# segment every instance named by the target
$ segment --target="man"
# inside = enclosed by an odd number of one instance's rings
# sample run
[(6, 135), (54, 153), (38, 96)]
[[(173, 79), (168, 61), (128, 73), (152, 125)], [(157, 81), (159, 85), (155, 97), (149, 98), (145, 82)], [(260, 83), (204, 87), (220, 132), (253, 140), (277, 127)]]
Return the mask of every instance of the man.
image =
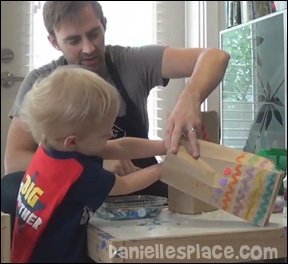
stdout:
[[(170, 78), (179, 78), (190, 77), (189, 81), (183, 90), (168, 120), (166, 134), (166, 147), (176, 154), (181, 136), (185, 132), (191, 144), (190, 153), (195, 158), (199, 158), (199, 151), (196, 132), (201, 126), (201, 114), (200, 105), (217, 86), (223, 78), (230, 56), (225, 52), (217, 49), (179, 49), (158, 45), (154, 45), (136, 48), (113, 46), (105, 46), (106, 19), (98, 2), (94, 1), (47, 1), (44, 6), (43, 15), (45, 25), (49, 35), (48, 38), (52, 46), (63, 53), (63, 57), (30, 73), (22, 83), (10, 115), (13, 117), (8, 134), (5, 158), (6, 173), (26, 169), (37, 147), (36, 142), (28, 131), (23, 128), (19, 118), (19, 107), (26, 93), (37, 79), (48, 74), (60, 65), (71, 64), (78, 64), (98, 74), (118, 89), (121, 97), (120, 109), (113, 130), (113, 138), (128, 136), (147, 138), (148, 134), (148, 116), (146, 108), (147, 98), (150, 90), (157, 85), (166, 86)], [(155, 158), (141, 160), (132, 161), (128, 160), (105, 162), (105, 168), (119, 175), (124, 175), (139, 169), (156, 163)], [(153, 194), (167, 196), (167, 188), (159, 181), (150, 191), (146, 190), (144, 194)]]

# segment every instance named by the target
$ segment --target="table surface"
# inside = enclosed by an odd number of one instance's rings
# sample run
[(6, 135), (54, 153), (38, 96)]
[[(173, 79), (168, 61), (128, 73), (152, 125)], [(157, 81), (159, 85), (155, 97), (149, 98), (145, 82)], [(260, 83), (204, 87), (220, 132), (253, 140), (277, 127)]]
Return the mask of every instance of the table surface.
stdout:
[[(124, 246), (125, 248), (134, 247), (153, 247), (155, 250), (157, 246), (162, 245), (165, 249), (170, 246), (177, 248), (183, 246), (187, 248), (191, 245), (204, 245), (212, 248), (219, 245), (223, 249), (228, 246), (233, 248), (234, 252), (239, 252), (240, 245), (246, 245), (251, 248), (255, 246), (263, 248), (272, 247), (277, 249), (278, 255), (276, 258), (283, 258), (287, 257), (287, 219), (283, 218), (281, 213), (271, 215), (270, 219), (270, 223), (263, 227), (257, 226), (242, 219), (220, 210), (194, 215), (189, 215), (173, 213), (166, 208), (164, 208), (158, 217), (149, 219), (127, 220), (110, 221), (101, 219), (95, 216), (91, 219), (88, 228), (88, 255), (95, 261), (99, 263), (136, 263), (174, 262), (179, 263), (179, 259), (155, 259), (147, 258), (140, 260), (136, 258), (125, 259), (111, 256), (110, 248), (113, 247), (119, 249)], [(190, 257), (180, 261), (190, 263), (197, 262), (214, 262), (214, 260), (200, 259), (195, 254)], [(235, 258), (232, 262), (244, 262), (254, 260)], [(231, 259), (220, 258), (217, 262), (226, 262), (231, 263)]]
[(287, 227), (287, 219), (282, 217), (282, 213), (273, 214), (271, 215), (269, 224), (263, 227), (259, 227), (255, 225), (230, 214), (224, 211), (220, 210), (194, 215), (188, 215), (169, 212), (167, 208), (165, 208), (158, 217), (150, 219), (126, 220), (110, 221), (101, 219), (95, 216), (90, 220), (90, 224), (118, 239), (129, 240), (145, 238), (156, 238), (170, 236), (168, 237), (177, 236), (186, 236), (219, 233), (225, 233), (251, 231), (267, 229), (273, 229), (285, 226)]
[[(119, 248), (122, 246), (127, 247), (143, 247), (143, 245), (153, 247), (160, 244), (164, 247), (172, 246), (175, 248), (182, 246), (186, 247), (192, 244), (200, 244), (212, 248), (216, 245), (220, 245), (223, 248), (230, 246), (236, 251), (243, 245), (247, 245), (251, 248), (256, 245), (262, 247), (273, 247), (277, 249), (278, 257), (282, 258), (287, 257), (287, 219), (282, 217), (282, 213), (272, 214), (270, 218), (270, 223), (263, 227), (260, 227), (228, 213), (224, 211), (220, 210), (194, 215), (188, 215), (169, 212), (168, 208), (164, 208), (158, 217), (149, 219), (127, 220), (110, 221), (101, 219), (95, 216), (91, 219), (88, 228), (88, 254), (95, 262), (113, 263), (152, 262), (173, 262), (173, 259), (145, 259), (141, 261), (138, 259), (124, 259), (112, 257), (109, 252), (110, 247)], [(203, 262), (205, 260), (194, 257), (193, 259), (186, 259), (181, 262)], [(229, 262), (232, 260), (221, 258), (220, 262)], [(236, 262), (245, 262), (244, 259), (235, 259)], [(179, 259), (175, 259), (174, 262), (178, 263)]]

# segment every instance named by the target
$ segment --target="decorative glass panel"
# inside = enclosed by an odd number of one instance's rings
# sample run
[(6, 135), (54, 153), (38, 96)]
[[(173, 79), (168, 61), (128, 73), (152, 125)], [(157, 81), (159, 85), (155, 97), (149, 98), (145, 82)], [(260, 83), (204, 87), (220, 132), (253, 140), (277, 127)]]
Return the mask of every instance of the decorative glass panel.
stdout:
[(221, 32), (220, 34), (221, 42), (221, 48), (229, 52), (231, 57), (225, 76), (221, 85), (221, 127), (222, 131), (221, 144), (237, 149), (258, 154), (261, 149), (282, 148), (287, 148), (286, 144), (286, 113), (287, 109), (286, 98), (286, 76), (287, 72), (286, 65), (286, 52), (287, 48), (286, 25), (286, 10), (266, 16)]

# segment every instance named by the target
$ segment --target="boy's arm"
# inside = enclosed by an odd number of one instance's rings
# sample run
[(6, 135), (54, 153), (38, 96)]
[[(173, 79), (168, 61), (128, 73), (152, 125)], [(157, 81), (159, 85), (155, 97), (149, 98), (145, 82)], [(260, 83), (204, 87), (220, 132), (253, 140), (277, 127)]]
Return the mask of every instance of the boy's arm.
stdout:
[(127, 137), (126, 138), (122, 138), (108, 141), (102, 152), (101, 150), (100, 156), (104, 159), (137, 159), (151, 157), (159, 155), (165, 155), (167, 151), (165, 145), (165, 141), (155, 140), (151, 140), (139, 138)]
[(155, 182), (160, 179), (162, 169), (162, 165), (161, 164), (157, 164), (143, 169), (139, 171), (121, 177), (117, 175), (116, 176), (116, 180), (114, 185), (112, 189), (109, 194), (110, 195), (123, 195), (132, 193), (143, 189), (149, 186)]

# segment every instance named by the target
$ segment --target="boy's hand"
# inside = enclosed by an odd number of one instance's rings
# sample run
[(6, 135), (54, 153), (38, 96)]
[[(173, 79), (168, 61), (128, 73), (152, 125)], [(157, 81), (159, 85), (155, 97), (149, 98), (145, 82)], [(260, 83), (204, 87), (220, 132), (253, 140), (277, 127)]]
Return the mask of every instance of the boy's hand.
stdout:
[(131, 160), (104, 160), (103, 164), (103, 168), (120, 176), (122, 176), (141, 170), (141, 168), (134, 166), (134, 165)]

